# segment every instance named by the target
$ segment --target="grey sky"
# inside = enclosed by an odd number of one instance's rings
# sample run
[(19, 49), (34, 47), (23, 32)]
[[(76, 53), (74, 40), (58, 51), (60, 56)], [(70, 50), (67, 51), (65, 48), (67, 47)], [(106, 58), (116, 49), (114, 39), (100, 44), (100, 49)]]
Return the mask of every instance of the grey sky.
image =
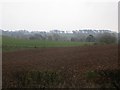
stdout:
[(2, 11), (1, 24), (1, 29), (10, 30), (15, 30), (24, 29), (32, 31), (33, 30), (42, 30), (40, 31), (47, 30), (57, 29), (62, 30), (70, 30), (89, 29), (109, 29), (115, 31), (119, 30), (118, 29), (118, 9), (117, 2), (87, 2), (81, 2), (78, 0), (41, 0), (38, 2), (10, 2), (2, 3), (2, 8), (1, 13)]

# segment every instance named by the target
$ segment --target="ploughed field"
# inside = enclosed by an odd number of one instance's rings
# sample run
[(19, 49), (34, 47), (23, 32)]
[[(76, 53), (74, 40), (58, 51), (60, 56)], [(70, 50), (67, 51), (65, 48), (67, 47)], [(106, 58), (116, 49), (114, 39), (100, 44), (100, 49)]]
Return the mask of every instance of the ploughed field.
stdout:
[[(23, 50), (8, 52), (3, 52), (2, 71), (3, 69), (3, 87), (38, 87), (42, 88), (47, 87), (55, 87), (59, 88), (70, 87), (74, 88), (77, 87), (100, 87), (96, 85), (98, 84), (93, 84), (94, 82), (93, 78), (98, 76), (97, 75), (97, 74), (92, 71), (101, 70), (113, 70), (117, 68), (118, 68), (118, 49), (117, 45), (95, 45), (91, 46), (87, 46), (79, 47), (81, 46), (75, 47), (64, 47), (40, 48), (36, 48), (28, 50)], [(32, 75), (36, 73), (36, 76)], [(27, 75), (24, 74), (27, 72)], [(34, 78), (36, 77), (37, 79)]]

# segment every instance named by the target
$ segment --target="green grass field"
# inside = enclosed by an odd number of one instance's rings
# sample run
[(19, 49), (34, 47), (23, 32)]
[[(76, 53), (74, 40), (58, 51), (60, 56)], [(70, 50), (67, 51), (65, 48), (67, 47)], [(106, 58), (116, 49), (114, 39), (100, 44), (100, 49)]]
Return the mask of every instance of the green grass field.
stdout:
[(41, 40), (31, 40), (23, 39), (19, 39), (8, 37), (3, 36), (2, 39), (2, 50), (5, 51), (11, 51), (23, 49), (37, 48), (41, 48), (42, 46), (42, 48), (53, 47), (64, 47), (79, 46), (91, 45), (94, 43), (86, 42), (76, 42), (62, 41), (49, 41), (43, 40), (45, 41)]

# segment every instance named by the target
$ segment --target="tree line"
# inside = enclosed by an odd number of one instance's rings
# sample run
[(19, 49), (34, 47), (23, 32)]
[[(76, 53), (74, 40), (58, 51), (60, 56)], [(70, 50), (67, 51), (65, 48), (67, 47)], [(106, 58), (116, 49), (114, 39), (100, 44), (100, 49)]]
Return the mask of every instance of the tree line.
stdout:
[(109, 31), (111, 30), (88, 30), (84, 29), (86, 30), (73, 30), (72, 32), (64, 31), (56, 30), (52, 30), (48, 32), (44, 31), (31, 31), (31, 32), (26, 30), (12, 31), (8, 31), (0, 30), (2, 31), (2, 35), (4, 36), (8, 36), (16, 38), (19, 38), (31, 40), (42, 40), (57, 41), (64, 41), (79, 42), (89, 42), (104, 43), (108, 44), (112, 43), (116, 43), (120, 42), (120, 33)]

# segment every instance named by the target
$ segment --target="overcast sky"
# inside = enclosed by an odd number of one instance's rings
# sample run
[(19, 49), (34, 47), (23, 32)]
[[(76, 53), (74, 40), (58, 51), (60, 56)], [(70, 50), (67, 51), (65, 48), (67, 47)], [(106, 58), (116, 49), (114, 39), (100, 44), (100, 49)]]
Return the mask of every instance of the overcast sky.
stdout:
[(35, 31), (38, 30), (42, 31), (45, 30), (47, 31), (55, 29), (73, 31), (71, 30), (88, 29), (108, 29), (113, 31), (117, 31), (118, 29), (118, 3), (113, 1), (109, 2), (109, 0), (105, 2), (104, 1), (100, 2), (90, 1), (85, 1), (85, 2), (78, 0), (39, 0), (39, 2), (4, 2), (0, 5), (2, 5), (1, 14), (1, 29), (8, 30), (19, 30), (23, 29), (32, 31), (35, 30)]

